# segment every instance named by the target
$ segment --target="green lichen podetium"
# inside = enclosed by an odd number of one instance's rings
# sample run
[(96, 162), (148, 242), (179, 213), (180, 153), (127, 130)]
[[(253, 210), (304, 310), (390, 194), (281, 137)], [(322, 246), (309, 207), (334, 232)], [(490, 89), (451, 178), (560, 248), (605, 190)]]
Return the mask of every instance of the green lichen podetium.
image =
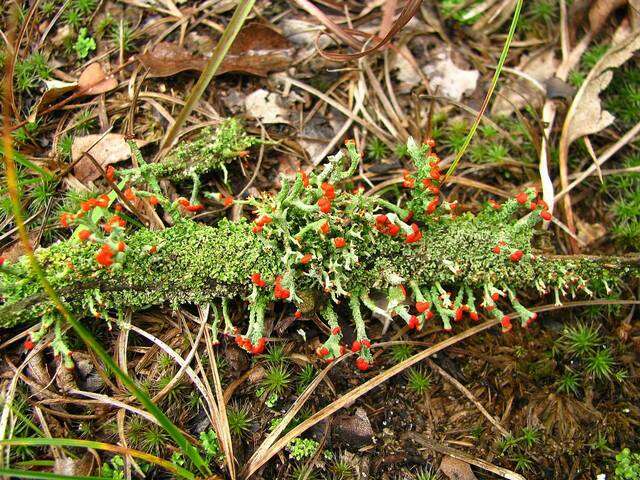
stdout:
[[(340, 191), (338, 186), (354, 174), (361, 157), (353, 142), (346, 143), (346, 150), (329, 157), (321, 171), (307, 175), (301, 172), (293, 178), (282, 178), (280, 193), (235, 202), (251, 208), (256, 219), (233, 222), (224, 219), (212, 227), (181, 217), (179, 205), (161, 196), (159, 204), (177, 218), (175, 225), (162, 231), (143, 230), (119, 232), (127, 248), (116, 255), (114, 264), (105, 268), (96, 262), (101, 238), (97, 232), (84, 244), (75, 237), (35, 252), (51, 284), (76, 315), (108, 318), (129, 308), (137, 310), (155, 305), (212, 304), (214, 334), (224, 320), (224, 333), (236, 336), (236, 343), (255, 354), (264, 351), (264, 319), (267, 306), (274, 302), (289, 302), (299, 313), (317, 310), (330, 327), (330, 336), (317, 353), (329, 361), (345, 352), (335, 304), (348, 304), (357, 336), (350, 349), (358, 353), (357, 368), (367, 370), (372, 358), (362, 307), (390, 320), (395, 316), (417, 330), (437, 316), (447, 331), (466, 315), (476, 322), (481, 314), (501, 321), (504, 332), (511, 329), (511, 319), (501, 310), (514, 309), (526, 327), (536, 316), (518, 301), (518, 293), (552, 294), (556, 300), (600, 290), (639, 277), (638, 259), (546, 256), (535, 254), (531, 244), (537, 225), (551, 217), (533, 190), (522, 192), (501, 204), (492, 201), (476, 215), (460, 212), (456, 202), (440, 202), (440, 161), (429, 145), (418, 145), (410, 138), (406, 149), (417, 169), (404, 175), (409, 198), (404, 207), (357, 191)], [(0, 286), (5, 303), (0, 309), (0, 325), (4, 327), (41, 320), (43, 326), (31, 337), (37, 341), (49, 325), (60, 323), (25, 258), (0, 269)], [(249, 301), (249, 323), (245, 335), (238, 334), (229, 317), (229, 300)], [(66, 355), (62, 340), (53, 346)], [(95, 218), (108, 218), (107, 207)], [(151, 194), (136, 189), (139, 198)], [(386, 296), (386, 306), (374, 297)]]
[(216, 128), (207, 127), (201, 130), (193, 140), (181, 143), (173, 149), (164, 161), (155, 163), (143, 164), (136, 168), (118, 172), (119, 177), (135, 182), (150, 178), (167, 178), (177, 181), (193, 178), (194, 175), (201, 175), (214, 170), (220, 170), (227, 176), (226, 164), (242, 155), (261, 141), (257, 138), (247, 134), (242, 125), (237, 119), (231, 118), (224, 121)]

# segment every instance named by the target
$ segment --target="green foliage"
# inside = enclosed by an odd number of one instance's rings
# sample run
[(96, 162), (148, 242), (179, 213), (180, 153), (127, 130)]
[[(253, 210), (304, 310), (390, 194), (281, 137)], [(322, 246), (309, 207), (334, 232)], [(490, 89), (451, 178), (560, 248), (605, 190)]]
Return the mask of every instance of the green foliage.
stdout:
[(341, 454), (340, 458), (337, 458), (332, 461), (329, 467), (329, 471), (331, 474), (331, 480), (352, 480), (356, 477), (354, 469), (349, 462), (346, 461)]
[(211, 428), (200, 433), (200, 437), (201, 447), (206, 459), (207, 463), (211, 464), (213, 462), (219, 463), (224, 459), (224, 455), (220, 446), (215, 430)]
[[(606, 182), (606, 191), (616, 199), (613, 208), (615, 216), (615, 221), (613, 225), (613, 231), (618, 241), (625, 247), (633, 251), (640, 251), (640, 172), (631, 172), (609, 176)], [(624, 168), (636, 168), (640, 167), (640, 154), (635, 153), (626, 157), (623, 161), (621, 167)]]
[(125, 480), (125, 464), (123, 458), (119, 455), (115, 455), (109, 462), (103, 463), (102, 468), (102, 476), (108, 479), (113, 480)]
[(82, 110), (75, 116), (74, 120), (75, 130), (76, 134), (80, 135), (84, 135), (90, 133), (90, 131), (97, 127), (97, 121), (95, 117), (93, 109), (88, 108)]
[(42, 81), (51, 79), (51, 69), (48, 64), (46, 57), (41, 53), (33, 53), (25, 59), (17, 61), (14, 68), (15, 86), (18, 91), (22, 93), (28, 93), (40, 86)]
[(94, 39), (87, 36), (87, 29), (83, 27), (80, 30), (74, 46), (75, 51), (78, 59), (82, 60), (88, 56), (90, 52), (96, 49), (96, 44)]
[(540, 430), (534, 427), (524, 427), (521, 432), (521, 434), (518, 441), (524, 443), (528, 448), (532, 447), (541, 440), (541, 434)]
[(303, 460), (310, 457), (315, 454), (319, 446), (318, 442), (312, 439), (296, 437), (287, 444), (286, 449), (289, 453), (289, 458), (299, 461)]
[(597, 346), (602, 343), (602, 338), (599, 332), (599, 326), (592, 324), (587, 324), (580, 322), (575, 325), (565, 326), (561, 339), (561, 342), (567, 351), (578, 356), (583, 357), (594, 352)]
[(629, 448), (624, 448), (621, 452), (616, 455), (615, 478), (617, 480), (636, 480), (640, 479), (640, 453), (631, 452)]
[(373, 137), (370, 141), (367, 146), (367, 155), (370, 160), (375, 161), (379, 161), (388, 156), (389, 152), (387, 145), (383, 141), (376, 137)]
[(278, 364), (272, 364), (267, 367), (265, 374), (265, 376), (262, 381), (262, 385), (267, 393), (274, 394), (281, 396), (284, 392), (291, 382), (291, 373), (285, 366)]
[(268, 348), (267, 352), (261, 356), (264, 360), (272, 364), (280, 364), (284, 363), (287, 357), (285, 351), (284, 345), (280, 344), (275, 344)]
[(409, 358), (414, 354), (414, 350), (412, 346), (405, 343), (397, 344), (391, 347), (391, 357), (395, 363), (399, 363)]
[(245, 435), (250, 431), (252, 422), (252, 416), (250, 412), (249, 406), (245, 404), (241, 406), (237, 405), (233, 405), (227, 409), (227, 416), (230, 432), (237, 437), (241, 437)]
[(113, 22), (111, 26), (111, 39), (115, 44), (116, 48), (121, 48), (126, 52), (131, 52), (134, 48), (133, 37), (134, 31), (130, 25), (123, 19), (121, 19), (117, 22)]
[(72, 135), (66, 134), (59, 139), (57, 147), (57, 151), (63, 161), (67, 161), (71, 159), (72, 151), (73, 139)]
[(407, 387), (414, 393), (418, 395), (422, 395), (428, 391), (431, 387), (431, 377), (429, 374), (425, 374), (421, 369), (415, 368), (410, 368), (407, 377)]
[(441, 477), (437, 470), (432, 467), (426, 467), (416, 472), (415, 476), (415, 480), (440, 480)]
[(578, 373), (567, 370), (558, 380), (556, 383), (556, 389), (559, 393), (570, 394), (577, 396), (581, 385), (581, 377)]
[(515, 464), (515, 470), (524, 472), (532, 470), (534, 465), (533, 460), (525, 455), (521, 454), (518, 454), (513, 457), (513, 460)]
[(311, 364), (306, 364), (303, 368), (298, 374), (297, 381), (298, 382), (296, 390), (298, 394), (302, 393), (307, 386), (315, 379), (316, 373), (314, 366)]
[(309, 467), (304, 465), (296, 465), (293, 469), (288, 478), (292, 480), (319, 480), (320, 478), (313, 467)]
[(609, 380), (613, 374), (613, 369), (615, 362), (610, 349), (605, 347), (597, 351), (586, 358), (585, 367), (586, 372), (598, 380)]

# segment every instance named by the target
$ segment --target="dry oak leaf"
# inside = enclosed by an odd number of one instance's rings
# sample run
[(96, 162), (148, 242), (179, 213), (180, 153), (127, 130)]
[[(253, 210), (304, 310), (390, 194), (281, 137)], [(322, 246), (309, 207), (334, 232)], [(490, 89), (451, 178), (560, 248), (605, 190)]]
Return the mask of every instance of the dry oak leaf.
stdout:
[[(245, 73), (263, 77), (272, 71), (284, 70), (291, 62), (292, 49), (289, 41), (275, 30), (265, 25), (257, 23), (252, 23), (242, 28), (216, 73), (220, 75), (231, 72)], [(207, 58), (193, 55), (184, 48), (180, 46), (166, 42), (161, 42), (149, 51), (142, 54), (137, 57), (143, 65), (149, 69), (150, 76), (157, 77), (165, 77), (189, 70), (202, 71), (208, 62)]]
[[(95, 180), (101, 176), (101, 173), (88, 156), (83, 156), (83, 153), (90, 149), (90, 153), (101, 167), (105, 168), (109, 165), (125, 160), (131, 157), (131, 150), (123, 135), (111, 133), (103, 136), (99, 134), (76, 137), (73, 142), (72, 147), (72, 161), (76, 162), (74, 168), (74, 174), (79, 181), (86, 182)], [(141, 140), (136, 140), (136, 144), (140, 147), (148, 143)]]
[(599, 132), (613, 123), (615, 118), (610, 112), (603, 110), (599, 96), (602, 91), (608, 86), (612, 79), (613, 73), (612, 69), (617, 68), (631, 58), (634, 52), (640, 48), (640, 35), (632, 32), (621, 42), (611, 47), (592, 69), (576, 94), (567, 115), (563, 128), (563, 133), (566, 137), (569, 145), (578, 138)]

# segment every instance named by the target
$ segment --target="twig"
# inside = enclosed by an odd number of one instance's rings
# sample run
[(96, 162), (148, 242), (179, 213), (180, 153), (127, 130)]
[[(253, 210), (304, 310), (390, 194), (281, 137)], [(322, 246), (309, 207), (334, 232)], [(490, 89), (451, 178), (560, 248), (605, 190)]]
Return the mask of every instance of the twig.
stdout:
[(498, 420), (493, 417), (475, 397), (466, 387), (447, 372), (432, 360), (427, 358), (427, 363), (432, 369), (436, 371), (450, 383), (463, 393), (476, 407), (492, 424), (505, 438), (511, 434), (500, 424)]
[(419, 433), (415, 432), (408, 432), (402, 436), (413, 440), (422, 445), (435, 451), (463, 461), (467, 463), (478, 467), (510, 480), (526, 480), (526, 478), (519, 474), (510, 470), (492, 464), (486, 461), (470, 455), (464, 452), (446, 446), (434, 441)]

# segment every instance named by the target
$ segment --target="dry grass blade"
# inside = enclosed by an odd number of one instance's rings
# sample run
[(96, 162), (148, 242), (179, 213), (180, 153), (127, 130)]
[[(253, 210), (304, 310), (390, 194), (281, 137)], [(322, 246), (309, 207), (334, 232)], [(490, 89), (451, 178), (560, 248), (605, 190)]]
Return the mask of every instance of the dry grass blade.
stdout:
[(462, 146), (458, 152), (455, 159), (448, 170), (442, 183), (444, 184), (454, 172), (460, 160), (466, 151), (476, 131), (492, 97), (502, 70), (514, 36), (523, 2), (523, 0), (517, 0), (515, 9), (507, 38), (505, 41), (491, 84), (489, 88), (472, 126), (469, 131)]
[(353, 389), (316, 413), (290, 431), (266, 450), (260, 450), (261, 453), (259, 457), (254, 456), (248, 463), (243, 473), (243, 478), (247, 479), (265, 463), (279, 451), (285, 447), (292, 439), (300, 435), (311, 427), (357, 399), (399, 373), (434, 354), (460, 341), (498, 324), (500, 320), (489, 320), (445, 340), (425, 350), (377, 375), (363, 384)]
[[(233, 451), (233, 446), (223, 391), (215, 354), (212, 345), (212, 340), (209, 333), (209, 329), (205, 329), (205, 340), (207, 348), (207, 353), (211, 361), (211, 369), (214, 381), (214, 388), (218, 408), (215, 423), (218, 427), (217, 432), (220, 443), (224, 453), (230, 478), (236, 480), (235, 459)], [(207, 316), (202, 316), (205, 321), (209, 313), (207, 312)]]
[(442, 445), (428, 438), (424, 435), (414, 432), (408, 432), (404, 437), (411, 439), (428, 448), (460, 460), (493, 473), (509, 480), (527, 480), (522, 475), (507, 469), (492, 464), (484, 460), (444, 445)]

